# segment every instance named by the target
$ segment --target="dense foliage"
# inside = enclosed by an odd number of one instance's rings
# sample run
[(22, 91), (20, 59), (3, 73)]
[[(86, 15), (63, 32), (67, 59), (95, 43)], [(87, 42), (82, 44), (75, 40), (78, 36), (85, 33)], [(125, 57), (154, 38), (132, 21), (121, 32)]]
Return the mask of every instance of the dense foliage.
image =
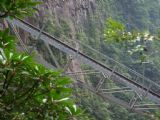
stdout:
[(41, 120), (48, 119), (71, 119), (77, 115), (80, 111), (69, 97), (71, 96), (71, 89), (66, 87), (71, 81), (69, 78), (63, 76), (57, 71), (53, 71), (46, 69), (42, 66), (37, 64), (33, 61), (31, 57), (24, 54), (19, 54), (10, 46), (14, 46), (10, 41), (15, 39), (8, 35), (7, 31), (1, 32), (0, 33), (1, 41), (0, 65), (1, 71), (0, 77), (1, 79), (0, 83), (1, 93), (0, 101), (1, 107), (0, 118), (3, 119), (43, 119)]
[(148, 32), (135, 32), (134, 30), (130, 31), (127, 31), (126, 27), (123, 24), (116, 21), (110, 18), (109, 18), (106, 23), (106, 27), (104, 31), (104, 37), (107, 44), (114, 44), (118, 43), (118, 44), (123, 46), (127, 52), (131, 55), (134, 55), (138, 53), (139, 54), (138, 58), (139, 56), (140, 63), (147, 62), (149, 58), (148, 52), (149, 52), (151, 48), (150, 49), (152, 43), (158, 39), (159, 39), (158, 36), (152, 35)]
[[(124, 25), (114, 20), (110, 19), (107, 22), (104, 36), (105, 38), (105, 40), (108, 45), (111, 44), (115, 47), (117, 47), (117, 50), (122, 52), (127, 51), (127, 52), (123, 53), (127, 55), (128, 52), (128, 55), (130, 56), (125, 58), (129, 59), (127, 58), (131, 57), (130, 58), (134, 60), (133, 64), (131, 61), (126, 62), (133, 66), (134, 68), (136, 63), (141, 63), (138, 65), (142, 66), (142, 74), (143, 76), (147, 75), (145, 73), (146, 71), (145, 64), (151, 64), (147, 67), (153, 67), (154, 61), (156, 59), (155, 52), (158, 49), (154, 49), (157, 47), (155, 46), (159, 46), (159, 37), (156, 35), (154, 35), (154, 36), (149, 33), (143, 33), (127, 32), (127, 31)], [(154, 119), (159, 119), (159, 116), (157, 115), (158, 111), (157, 110), (155, 114), (154, 112)], [(151, 71), (148, 71), (148, 77), (151, 77), (151, 74), (150, 76)], [(123, 51), (119, 49), (120, 45), (122, 47), (123, 45)], [(120, 53), (119, 51), (119, 55), (121, 55), (122, 53)], [(154, 74), (156, 73), (156, 70), (155, 69)], [(121, 58), (120, 60), (125, 60)], [(119, 29), (119, 28), (123, 28), (124, 29)], [(154, 76), (155, 78), (158, 76)], [(129, 35), (130, 37), (127, 36)], [(157, 45), (154, 44), (156, 43)]]
[[(158, 54), (151, 48), (155, 48), (156, 51), (160, 51), (158, 45), (159, 45), (158, 41), (152, 42), (151, 45), (149, 40), (147, 43), (147, 52), (146, 50), (146, 46), (141, 46), (135, 47), (140, 43), (127, 41), (127, 45), (125, 40), (135, 38), (135, 36), (132, 36), (126, 31), (134, 29), (148, 30), (155, 32), (156, 28), (159, 24), (159, 13), (158, 0), (153, 1), (149, 0), (143, 1), (145, 0), (100, 0), (96, 3), (98, 3), (96, 14), (87, 16), (87, 23), (84, 28), (76, 31), (76, 38), (93, 47), (99, 50), (103, 53), (111, 57), (136, 70), (142, 74), (142, 70), (146, 76), (150, 78), (154, 77), (155, 81), (159, 81), (159, 75), (157, 70), (160, 66), (159, 62), (160, 58)], [(3, 79), (8, 78), (3, 88), (3, 80), (1, 82), (2, 91), (4, 98), (0, 101), (3, 106), (1, 110), (2, 110), (3, 114), (1, 114), (3, 118), (2, 119), (9, 117), (17, 119), (36, 119), (38, 116), (38, 119), (52, 119), (51, 116), (57, 117), (57, 119), (75, 119), (75, 117), (79, 116), (79, 109), (76, 113), (76, 106), (74, 105), (72, 99), (70, 102), (71, 89), (66, 87), (71, 80), (63, 76), (61, 76), (60, 72), (54, 72), (46, 69), (40, 65), (35, 64), (33, 60), (28, 56), (24, 54), (22, 56), (18, 53), (3, 49), (2, 53), (2, 57), (7, 56), (6, 59), (2, 59), (4, 62), (7, 58), (9, 64), (3, 63), (1, 67), (4, 68), (4, 64), (8, 67), (2, 71), (2, 75)], [(98, 96), (93, 95), (86, 90), (82, 92), (78, 98), (81, 99), (81, 104), (95, 119), (100, 120), (150, 120), (150, 118), (140, 116), (114, 104), (109, 101), (104, 101), (98, 98)], [(46, 31), (52, 33), (57, 37), (64, 38), (70, 38), (70, 30), (69, 25), (66, 21), (60, 20), (60, 24), (56, 24), (56, 16), (48, 16), (49, 22), (46, 27)], [(113, 41), (115, 39), (114, 44), (107, 43), (103, 41), (103, 29), (105, 25), (105, 21), (107, 17), (112, 17), (117, 20), (119, 20), (126, 25), (122, 25), (111, 19), (109, 19), (107, 26), (109, 33), (105, 35), (107, 35), (107, 40)], [(31, 3), (28, 10), (27, 6), (21, 11), (15, 7), (17, 12), (21, 12), (16, 15), (18, 16), (27, 13), (33, 8)], [(154, 62), (156, 66), (151, 65), (150, 63), (146, 65), (146, 69), (143, 71), (142, 61), (148, 60), (148, 57)], [(16, 79), (18, 82), (16, 83), (15, 78), (13, 79), (14, 81), (9, 84), (8, 77), (12, 77), (12, 72), (16, 72), (13, 70), (17, 70), (15, 76), (20, 79)], [(2, 47), (7, 48), (14, 42), (10, 36), (8, 37), (13, 41), (7, 42), (2, 42)], [(88, 77), (87, 81), (88, 79), (94, 86), (94, 82), (99, 78), (95, 77)], [(142, 58), (137, 63), (137, 60), (142, 53), (143, 51), (143, 55), (147, 55), (147, 57)], [(15, 16), (12, 11), (13, 6), (6, 11), (10, 11), (8, 15)], [(12, 101), (6, 101), (8, 94), (11, 95)], [(58, 56), (60, 52), (55, 50), (59, 59), (65, 61), (61, 56)], [(8, 5), (7, 2), (3, 2), (2, 1), (3, 5), (0, 3), (2, 10), (4, 5)], [(6, 13), (3, 10), (0, 17), (4, 17)], [(87, 120), (88, 117), (78, 118), (83, 120), (83, 119)], [(94, 54), (95, 59), (99, 57), (98, 55)], [(21, 99), (20, 95), (24, 95), (22, 94), (27, 93)], [(125, 32), (127, 37), (124, 38), (123, 33)], [(24, 0), (16, 0), (24, 3)], [(159, 116), (159, 110), (155, 113)], [(32, 91), (26, 93), (27, 89)], [(147, 53), (155, 53), (151, 55), (151, 56)], [(124, 43), (120, 43), (120, 41), (124, 41)], [(24, 9), (28, 12), (23, 12)], [(159, 120), (159, 117), (154, 119)], [(7, 30), (4, 34), (7, 34)], [(23, 81), (27, 79), (29, 81)], [(60, 78), (60, 80), (57, 84), (57, 82)], [(17, 92), (17, 89), (21, 91)], [(12, 87), (15, 85), (16, 84), (16, 87)], [(18, 68), (20, 65), (20, 69)], [(8, 1), (10, 0), (3, 0)], [(30, 80), (33, 79), (34, 81)], [(18, 62), (19, 60), (20, 64)]]
[(41, 2), (35, 2), (31, 0), (24, 0), (26, 1), (22, 0), (1, 0), (0, 5), (0, 18), (3, 18), (8, 16), (13, 17), (25, 17), (23, 16), (34, 14), (32, 13), (36, 10), (32, 8), (36, 6), (35, 5), (39, 4)]
[[(0, 104), (1, 108), (0, 109), (0, 119), (7, 120), (27, 120), (31, 119), (34, 120), (38, 119), (45, 120), (63, 120), (90, 119), (84, 115), (83, 111), (78, 108), (75, 104), (73, 99), (71, 99), (72, 93), (72, 89), (70, 89), (68, 85), (71, 83), (71, 79), (65, 76), (61, 75), (61, 71), (54, 71), (47, 69), (43, 66), (38, 64), (33, 60), (31, 56), (27, 55), (24, 53), (20, 53), (16, 51), (16, 38), (10, 35), (9, 34), (9, 29), (5, 29), (0, 31)], [(0, 18), (4, 18), (8, 16), (11, 17), (23, 17), (33, 12), (33, 8), (37, 3), (30, 0), (14, 0), (16, 1), (8, 0), (3, 0), (0, 4)]]
[[(160, 68), (159, 63), (159, 54), (155, 51), (159, 51), (159, 43), (157, 39), (152, 43), (151, 35), (147, 32), (143, 31), (148, 31), (156, 33), (157, 27), (159, 24), (160, 19), (159, 8), (159, 0), (152, 1), (148, 0), (104, 0), (100, 0), (96, 1), (97, 7), (95, 14), (91, 15), (91, 14), (87, 16), (87, 23), (81, 28), (76, 31), (76, 38), (84, 43), (89, 45), (105, 54), (110, 57), (122, 63), (144, 75), (149, 78), (154, 79), (154, 81), (159, 82), (159, 76), (158, 69)], [(82, 99), (82, 105), (98, 120), (121, 120), (119, 119), (126, 120), (150, 120), (150, 118), (140, 116), (125, 109), (120, 107), (118, 107), (114, 104), (100, 100), (96, 97), (94, 97), (87, 92), (87, 96), (82, 96), (78, 98)], [(55, 32), (52, 28), (57, 25), (55, 21), (51, 23), (53, 26), (48, 26), (46, 32), (54, 31), (51, 33), (61, 38), (68, 38), (68, 36), (61, 36)], [(88, 80), (93, 84), (99, 78), (95, 77), (87, 77), (86, 81)], [(106, 26), (107, 29), (105, 29), (106, 19), (110, 17), (114, 18), (115, 20), (110, 19)], [(118, 23), (114, 20), (122, 21), (120, 22), (125, 24), (123, 25)], [(88, 54), (94, 56), (95, 59), (100, 57), (97, 55)], [(84, 47), (81, 51), (86, 51), (89, 53)], [(51, 17), (53, 20), (57, 17), (53, 16)], [(104, 32), (104, 28), (105, 30), (105, 37), (103, 36)], [(143, 38), (145, 37), (148, 39), (147, 41)], [(59, 32), (64, 29), (60, 28)], [(136, 39), (140, 34), (140, 38)], [(154, 118), (158, 120), (160, 118)], [(129, 39), (131, 41), (126, 41)]]

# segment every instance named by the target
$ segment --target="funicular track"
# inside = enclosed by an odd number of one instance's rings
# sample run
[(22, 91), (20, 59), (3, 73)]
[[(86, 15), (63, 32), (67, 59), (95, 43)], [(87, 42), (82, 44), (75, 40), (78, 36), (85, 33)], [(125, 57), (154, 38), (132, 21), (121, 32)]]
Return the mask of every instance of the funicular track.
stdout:
[[(40, 39), (44, 41), (50, 45), (69, 55), (76, 56), (79, 61), (83, 63), (88, 65), (98, 71), (104, 74), (106, 78), (110, 78), (114, 81), (118, 82), (125, 85), (130, 88), (141, 96), (142, 96), (142, 94), (153, 102), (155, 106), (159, 106), (160, 102), (160, 86), (154, 82), (131, 69), (106, 56), (105, 59), (108, 59), (113, 62), (115, 66), (111, 67), (91, 57), (67, 44), (66, 43), (59, 40), (45, 32), (41, 31), (42, 30), (30, 24), (29, 23), (19, 19), (15, 19), (13, 20), (9, 20), (8, 19), (9, 23), (13, 24), (18, 27), (26, 31), (32, 35), (32, 36), (36, 37), (41, 33)], [(134, 104), (130, 105), (125, 102), (122, 101), (111, 95), (103, 94), (102, 90), (101, 92), (100, 89), (102, 83), (103, 85), (103, 83), (101, 80), (99, 84), (98, 83), (96, 89), (91, 88), (87, 88), (91, 91), (97, 94), (103, 98), (106, 99), (113, 101), (129, 109), (134, 109)], [(130, 77), (126, 76), (122, 73), (124, 72), (115, 71), (117, 70), (113, 68), (116, 67), (122, 68), (121, 67), (128, 71), (131, 76)], [(82, 86), (85, 86), (85, 84), (78, 81)], [(132, 101), (135, 103), (136, 103), (136, 101)], [(145, 105), (144, 105), (145, 107), (147, 106)], [(136, 110), (136, 105), (135, 108)], [(139, 78), (139, 82), (138, 80)]]

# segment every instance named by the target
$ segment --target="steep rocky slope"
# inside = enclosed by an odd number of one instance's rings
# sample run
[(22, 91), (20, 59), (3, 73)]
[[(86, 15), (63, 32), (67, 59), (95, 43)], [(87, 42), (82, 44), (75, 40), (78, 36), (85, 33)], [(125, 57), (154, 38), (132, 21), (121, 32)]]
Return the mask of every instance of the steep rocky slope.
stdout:
[[(39, 26), (40, 27), (42, 27), (42, 24), (46, 24), (46, 26), (45, 31), (46, 31), (55, 36), (63, 40), (72, 39), (72, 40), (77, 39), (77, 33), (83, 29), (89, 22), (88, 20), (88, 16), (90, 16), (94, 14), (96, 8), (96, 4), (94, 0), (51, 0), (47, 0), (43, 2), (46, 3), (38, 7), (38, 13), (35, 17), (40, 19), (34, 19), (31, 21), (30, 22)], [(74, 58), (71, 62), (69, 67), (68, 68), (68, 72), (73, 72), (78, 71), (76, 72), (81, 72), (80, 66), (79, 62), (75, 59)], [(79, 49), (79, 45), (76, 42), (72, 41), (71, 41), (75, 48)], [(80, 78), (83, 82), (84, 80), (83, 76), (82, 75)], [(47, 25), (46, 23), (47, 21)]]

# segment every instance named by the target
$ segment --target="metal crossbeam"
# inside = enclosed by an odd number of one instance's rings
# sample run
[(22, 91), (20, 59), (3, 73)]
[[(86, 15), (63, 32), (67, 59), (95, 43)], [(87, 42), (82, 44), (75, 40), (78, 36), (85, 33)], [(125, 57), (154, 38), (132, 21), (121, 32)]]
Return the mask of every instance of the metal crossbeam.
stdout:
[(150, 110), (153, 109), (151, 110), (155, 109), (159, 109), (160, 105), (160, 104), (141, 104), (139, 105), (134, 105), (134, 109), (139, 110)]
[(105, 89), (100, 89), (101, 92), (105, 94), (108, 93), (112, 93), (125, 92), (129, 92), (134, 91), (132, 89), (127, 87), (122, 87), (124, 88), (119, 88)]
[(44, 42), (44, 43), (48, 50), (51, 57), (55, 64), (58, 69), (60, 69), (60, 66), (57, 60), (56, 59), (56, 58), (51, 49), (48, 43)]
[(135, 95), (136, 96), (133, 96), (129, 103), (129, 104), (131, 108), (131, 109), (135, 107), (134, 106), (136, 103), (139, 97)]
[[(37, 35), (35, 39), (38, 40), (39, 40), (42, 33), (47, 24), (48, 23), (44, 24), (43, 23), (42, 29), (41, 27), (38, 37)], [(32, 48), (31, 48), (29, 53), (30, 55), (33, 51), (36, 44), (35, 42), (33, 45), (32, 43)]]
[[(129, 107), (128, 103), (122, 100), (121, 100), (110, 94), (103, 94), (100, 92), (95, 91), (94, 89), (88, 86), (82, 82), (78, 80), (77, 83), (79, 85), (93, 93), (99, 96), (103, 99), (108, 102), (109, 101), (113, 102), (114, 103), (119, 103), (119, 105), (124, 107), (130, 110), (131, 110), (130, 106)], [(139, 114), (144, 115), (145, 115), (143, 111), (134, 109), (132, 109), (132, 111), (133, 111)]]
[[(26, 46), (25, 44), (18, 33), (18, 32), (15, 27), (11, 22), (10, 24), (14, 32), (22, 47), (27, 54), (31, 54), (34, 48), (34, 47), (33, 45), (30, 51), (29, 51)], [(57, 68), (60, 68), (60, 66), (55, 57), (53, 54), (53, 53), (50, 48), (48, 44), (45, 42), (44, 43), (45, 45), (49, 51), (50, 54), (52, 59), (55, 63)], [(38, 40), (40, 37), (46, 25), (45, 23), (42, 27), (42, 30), (41, 28), (38, 36), (37, 36), (36, 40)], [(52, 65), (47, 65), (50, 63), (46, 63), (43, 59), (42, 56), (38, 55), (40, 56), (40, 60), (38, 61), (43, 61), (43, 63), (47, 66), (51, 66)], [(50, 68), (52, 67), (48, 67)]]
[(14, 24), (10, 23), (11, 26), (16, 36), (20, 43), (20, 44), (25, 52), (28, 54), (29, 54), (29, 52), (26, 46), (18, 33), (18, 32), (15, 27)]
[(135, 108), (140, 107), (160, 107), (160, 104), (142, 104), (140, 105), (136, 105), (134, 106)]
[(100, 72), (91, 70), (82, 70), (84, 71), (79, 71), (75, 72), (77, 71), (73, 72), (67, 72), (64, 74), (69, 75), (81, 75), (94, 74), (100, 74)]
[(100, 80), (97, 86), (96, 87), (96, 91), (98, 92), (104, 82), (104, 81), (107, 77), (103, 72), (102, 74), (103, 76)]
[[(100, 93), (98, 92), (101, 87), (101, 86), (103, 83), (105, 78), (110, 78), (115, 82), (117, 82), (125, 85), (126, 86), (127, 86), (133, 90), (138, 93), (142, 92), (143, 93), (147, 93), (145, 97), (149, 98), (149, 99), (158, 104), (160, 104), (160, 94), (156, 91), (153, 89), (148, 89), (148, 86), (146, 86), (142, 83), (131, 79), (131, 77), (128, 77), (123, 74), (124, 73), (117, 72), (117, 70), (111, 68), (97, 60), (94, 59), (85, 54), (80, 51), (77, 53), (77, 51), (76, 49), (61, 41), (52, 36), (51, 37), (48, 33), (42, 32), (40, 39), (41, 39), (47, 42), (48, 44), (53, 46), (70, 55), (75, 56), (78, 54), (77, 58), (80, 61), (88, 65), (102, 73), (104, 73), (105, 76), (109, 76), (108, 77), (104, 77), (99, 83), (97, 86), (96, 91), (94, 90), (96, 93), (101, 95), (104, 93)], [(8, 20), (12, 23), (20, 27), (26, 31), (27, 31), (33, 36), (37, 36), (39, 33), (40, 31), (41, 30), (21, 20)], [(132, 70), (117, 62), (107, 57), (106, 59), (112, 60), (117, 66), (118, 64), (118, 68), (121, 67), (126, 68), (124, 69), (129, 71), (127, 72), (131, 72), (131, 73), (139, 78), (143, 79), (151, 84), (151, 88), (156, 88), (160, 90), (160, 86), (152, 81), (146, 78)], [(116, 98), (114, 101), (119, 104), (123, 106), (127, 108), (132, 108), (128, 105), (127, 103), (127, 107), (126, 106), (126, 104), (120, 104), (123, 103), (123, 102)], [(107, 96), (108, 98), (108, 93), (105, 97)], [(112, 102), (112, 99), (108, 99), (111, 100)]]

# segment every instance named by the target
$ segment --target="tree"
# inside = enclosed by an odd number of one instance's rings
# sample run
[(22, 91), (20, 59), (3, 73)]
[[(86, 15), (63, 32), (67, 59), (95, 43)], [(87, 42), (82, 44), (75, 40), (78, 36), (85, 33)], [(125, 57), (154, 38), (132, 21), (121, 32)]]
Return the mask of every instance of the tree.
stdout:
[(1, 0), (0, 5), (0, 18), (4, 18), (8, 16), (13, 17), (25, 17), (27, 15), (32, 15), (35, 10), (35, 9), (32, 8), (34, 7), (41, 2), (35, 2), (31, 0)]
[(146, 61), (148, 59), (147, 50), (148, 52), (147, 43), (148, 43), (156, 39), (157, 38), (156, 36), (152, 36), (149, 32), (138, 32), (134, 30), (130, 31), (127, 31), (126, 27), (121, 23), (116, 21), (111, 18), (109, 18), (106, 23), (106, 27), (104, 33), (105, 41), (107, 42), (114, 43), (118, 43), (122, 45), (120, 46), (124, 46), (130, 55), (136, 54), (136, 56), (138, 52), (139, 56), (138, 58), (139, 58), (141, 63)]
[[(124, 54), (128, 57), (120, 59), (117, 60), (120, 61), (126, 61), (126, 58), (128, 59), (129, 58), (128, 56), (130, 55), (132, 61), (127, 61), (126, 63), (133, 67), (131, 68), (137, 70), (135, 66), (135, 62), (139, 67), (141, 63), (142, 68), (141, 68), (143, 72), (142, 73), (144, 76), (145, 70), (144, 63), (148, 63), (153, 62), (149, 60), (158, 60), (159, 56), (159, 55), (156, 54), (155, 56), (151, 55), (154, 54), (156, 50), (156, 45), (159, 49), (159, 36), (154, 35), (154, 36), (152, 35), (148, 32), (136, 32), (134, 31), (128, 32), (123, 24), (114, 20), (110, 18), (107, 20), (106, 27), (104, 33), (105, 40), (107, 44), (107, 45), (112, 44), (113, 44), (113, 48), (119, 49), (116, 51), (121, 51), (122, 49), (122, 54), (118, 54), (117, 56), (122, 56), (120, 55)], [(150, 115), (151, 118), (154, 119), (159, 119), (159, 111), (157, 110), (156, 112), (156, 109), (153, 113), (153, 110)], [(150, 69), (154, 67), (150, 65), (151, 68), (148, 68), (148, 73), (147, 77), (151, 78), (154, 77), (154, 80), (157, 76), (155, 75), (151, 76), (151, 72), (155, 69)], [(127, 56), (125, 51), (126, 51), (130, 54)], [(135, 119), (139, 119), (134, 116), (133, 117)], [(157, 70), (153, 72), (156, 73), (157, 71)], [(156, 63), (156, 67), (158, 66)], [(155, 82), (159, 82), (159, 80)], [(132, 115), (130, 116), (132, 119)], [(141, 71), (137, 71), (139, 72), (141, 72)], [(115, 48), (118, 47), (120, 48)], [(134, 61), (134, 65), (133, 63)], [(128, 74), (130, 74), (129, 72)], [(117, 116), (116, 118), (118, 118)]]
[[(47, 69), (43, 66), (38, 64), (33, 60), (31, 56), (30, 56), (25, 53), (21, 53), (17, 52), (15, 48), (16, 44), (16, 37), (9, 35), (9, 29), (0, 31), (0, 107), (1, 105), (0, 112), (0, 119), (7, 120), (27, 120), (31, 119), (50, 120), (76, 120), (77, 118), (80, 120), (84, 118), (89, 119), (87, 115), (85, 116), (81, 109), (76, 106), (73, 99), (71, 99), (72, 93), (72, 89), (67, 86), (72, 82), (70, 78), (62, 75), (60, 71), (54, 71)], [(13, 18), (14, 17), (24, 17), (25, 15), (29, 15), (33, 13), (34, 9), (32, 8), (39, 3), (31, 0), (3, 0), (0, 4), (0, 18), (4, 18), (8, 16)]]

